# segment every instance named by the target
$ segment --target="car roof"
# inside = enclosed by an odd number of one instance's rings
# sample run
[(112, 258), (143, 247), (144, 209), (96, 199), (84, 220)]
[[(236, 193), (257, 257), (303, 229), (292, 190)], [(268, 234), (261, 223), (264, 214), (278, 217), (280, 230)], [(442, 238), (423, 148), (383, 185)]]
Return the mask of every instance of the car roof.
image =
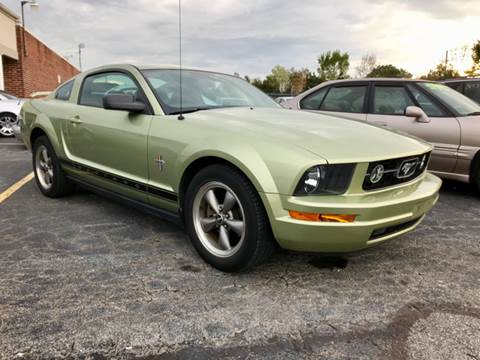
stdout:
[[(145, 64), (123, 63), (117, 63), (113, 64), (109, 64), (90, 69), (85, 72), (95, 72), (101, 70), (106, 70), (110, 69), (130, 67), (136, 68), (140, 70), (144, 70), (167, 69), (172, 69), (176, 70), (180, 69), (179, 65), (169, 64)], [(208, 69), (191, 67), (189, 66), (182, 66), (182, 70), (188, 70), (203, 71), (219, 73), (221, 74), (221, 72), (216, 71)], [(230, 75), (229, 73), (225, 75)]]
[(450, 79), (444, 80), (442, 82), (446, 83), (451, 82), (479, 82), (480, 80), (480, 78), (454, 78)]
[(368, 78), (359, 78), (349, 79), (335, 80), (327, 81), (321, 84), (332, 84), (346, 82), (356, 82), (375, 81), (402, 82), (433, 82), (433, 80), (414, 79), (402, 78), (390, 78), (386, 77), (370, 78), (366, 77)]
[[(109, 64), (89, 69), (77, 75), (83, 77), (83, 75), (88, 74), (118, 69), (130, 69), (134, 68), (140, 70), (155, 70), (159, 69), (164, 70), (176, 70), (180, 69), (179, 65), (167, 64), (150, 65), (127, 63), (117, 63), (115, 64)], [(237, 77), (237, 76), (233, 74), (224, 73), (217, 71), (208, 69), (191, 67), (189, 66), (182, 66), (182, 70), (193, 71), (200, 71), (213, 73), (220, 74), (228, 76)], [(239, 77), (238, 78), (243, 79)]]

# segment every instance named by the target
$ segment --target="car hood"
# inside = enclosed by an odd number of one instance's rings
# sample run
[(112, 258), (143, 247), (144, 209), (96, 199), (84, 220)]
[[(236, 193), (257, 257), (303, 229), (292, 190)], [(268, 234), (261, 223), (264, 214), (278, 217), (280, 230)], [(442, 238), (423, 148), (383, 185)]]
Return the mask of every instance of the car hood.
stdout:
[(321, 157), (332, 163), (365, 162), (390, 158), (404, 157), (418, 154), (432, 150), (427, 142), (363, 122), (325, 115), (284, 109), (243, 107), (241, 108), (228, 108), (209, 110), (186, 114), (185, 121), (200, 122), (199, 126), (210, 126), (218, 131), (227, 132), (236, 137), (243, 135), (251, 143), (265, 139), (283, 144), (295, 145)]
[(0, 112), (6, 111), (7, 112), (14, 112), (17, 116), (19, 112), (21, 107), (25, 101), (22, 99), (16, 99), (12, 100), (8, 99), (10, 100), (2, 100), (0, 103)]

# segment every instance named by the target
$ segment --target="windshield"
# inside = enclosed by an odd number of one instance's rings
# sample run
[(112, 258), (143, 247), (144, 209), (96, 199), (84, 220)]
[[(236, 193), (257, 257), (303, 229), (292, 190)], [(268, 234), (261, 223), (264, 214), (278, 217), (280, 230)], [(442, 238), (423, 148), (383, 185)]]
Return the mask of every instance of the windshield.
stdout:
[(0, 91), (0, 95), (1, 95), (10, 100), (16, 100), (18, 99), (14, 96), (7, 93), (3, 91)]
[(460, 93), (443, 84), (423, 82), (419, 82), (418, 85), (425, 89), (437, 97), (455, 110), (460, 116), (475, 115), (480, 115), (480, 107), (477, 103)]
[[(279, 108), (280, 106), (275, 101), (259, 90), (242, 79), (233, 76), (203, 71), (189, 70), (182, 70), (182, 92), (183, 112), (189, 112), (216, 108), (231, 107), (262, 107)], [(165, 69), (156, 69), (152, 70), (142, 70), (143, 74), (149, 82), (157, 98), (166, 114), (174, 114), (180, 112), (179, 70)]]

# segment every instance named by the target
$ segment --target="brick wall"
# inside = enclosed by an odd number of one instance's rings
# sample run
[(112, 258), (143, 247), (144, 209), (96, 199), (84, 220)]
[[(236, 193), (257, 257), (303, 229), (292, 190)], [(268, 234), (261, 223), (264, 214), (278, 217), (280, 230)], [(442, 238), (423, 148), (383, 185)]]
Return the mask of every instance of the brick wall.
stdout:
[(34, 92), (45, 91), (50, 91), (54, 89), (61, 83), (69, 79), (79, 73), (78, 69), (72, 65), (61, 56), (56, 53), (27, 31), (25, 31), (26, 55), (24, 50), (22, 32), (22, 27), (17, 25), (16, 30), (19, 59), (18, 61), (3, 56), (4, 76), (5, 90), (10, 93), (19, 97), (30, 97)]
[(19, 97), (24, 97), (24, 85), (20, 61), (4, 56), (3, 57), (3, 65), (4, 87), (5, 91)]

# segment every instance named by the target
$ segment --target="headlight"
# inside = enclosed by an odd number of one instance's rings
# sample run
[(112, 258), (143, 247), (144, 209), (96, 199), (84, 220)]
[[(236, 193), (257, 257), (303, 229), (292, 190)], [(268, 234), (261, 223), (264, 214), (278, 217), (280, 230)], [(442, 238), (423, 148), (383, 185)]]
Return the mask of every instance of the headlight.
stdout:
[(335, 165), (320, 165), (312, 167), (305, 172), (296, 188), (294, 195), (298, 196), (311, 195), (336, 195), (344, 193), (350, 184), (355, 167), (355, 164), (337, 164)]

